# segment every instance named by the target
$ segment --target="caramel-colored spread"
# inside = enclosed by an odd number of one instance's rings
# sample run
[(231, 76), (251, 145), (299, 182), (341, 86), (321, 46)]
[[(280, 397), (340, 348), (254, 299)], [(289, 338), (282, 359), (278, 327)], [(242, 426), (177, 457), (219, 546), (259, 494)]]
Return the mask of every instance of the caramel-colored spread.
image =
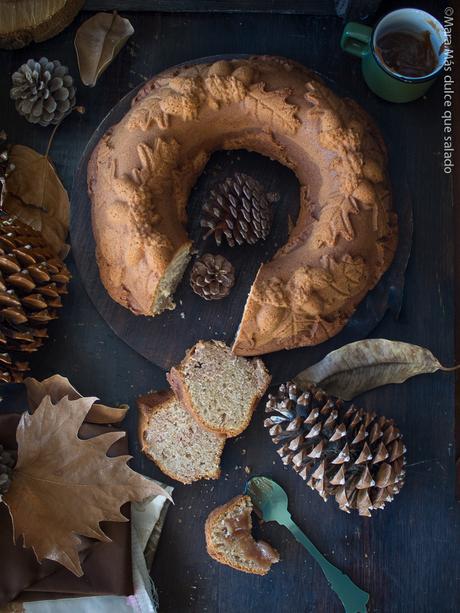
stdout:
[(392, 71), (407, 77), (422, 77), (429, 74), (434, 71), (438, 63), (435, 51), (432, 44), (429, 31), (428, 30), (418, 34), (411, 32), (390, 32), (379, 38), (377, 45), (377, 52), (382, 61)]
[(266, 567), (279, 561), (279, 557), (276, 551), (267, 543), (263, 541), (256, 541), (251, 534), (251, 523), (250, 510), (248, 509), (239, 514), (230, 518), (224, 519), (224, 524), (227, 538), (237, 539), (239, 547), (247, 560), (251, 560), (260, 566)]

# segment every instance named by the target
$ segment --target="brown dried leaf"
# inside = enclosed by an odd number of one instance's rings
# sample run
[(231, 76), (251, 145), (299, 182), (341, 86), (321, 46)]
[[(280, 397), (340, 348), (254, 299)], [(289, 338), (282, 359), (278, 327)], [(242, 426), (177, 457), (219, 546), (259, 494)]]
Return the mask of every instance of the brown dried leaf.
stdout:
[[(54, 375), (40, 382), (33, 378), (29, 377), (24, 380), (27, 392), (28, 401), (31, 412), (34, 412), (45, 396), (49, 395), (53, 403), (57, 404), (64, 396), (68, 396), (70, 400), (74, 400), (82, 398), (78, 391), (71, 385), (68, 379), (59, 375)], [(95, 424), (112, 424), (121, 422), (124, 418), (129, 408), (129, 405), (122, 405), (117, 408), (95, 403), (91, 407), (84, 421)]]
[(93, 87), (100, 76), (107, 68), (135, 31), (128, 19), (120, 17), (114, 10), (114, 14), (100, 12), (83, 23), (77, 31), (75, 38), (75, 45), (81, 79), (84, 85)]
[(309, 383), (314, 383), (318, 385), (328, 393), (347, 400), (351, 400), (356, 396), (371, 389), (392, 383), (401, 383), (414, 376), (426, 373), (432, 373), (438, 370), (451, 371), (459, 367), (449, 368), (443, 367), (437, 359), (428, 349), (408, 343), (383, 339), (368, 339), (348, 344), (330, 353), (321, 361), (298, 374), (294, 380), (299, 387), (304, 387)]
[(86, 537), (108, 542), (108, 538), (100, 527), (100, 521), (126, 522), (126, 517), (120, 513), (120, 506), (129, 501), (141, 501), (149, 497), (159, 495), (170, 497), (160, 486), (133, 471), (127, 464), (129, 456), (108, 457), (107, 452), (114, 443), (125, 436), (125, 432), (111, 431), (84, 441), (78, 437), (79, 430), (96, 398), (81, 398), (74, 401), (65, 396), (55, 405), (47, 395), (32, 415), (26, 412), (22, 416), (17, 429), (18, 459), (13, 475), (11, 486), (3, 501), (7, 504), (12, 519), (15, 541), (22, 535), (24, 546), (32, 548), (39, 562), (44, 558), (56, 561), (78, 576), (83, 575), (78, 552), (82, 542), (80, 537)]
[(14, 165), (14, 169), (8, 177), (7, 182), (7, 191), (4, 206), (7, 213), (16, 216), (41, 234), (55, 252), (61, 257), (65, 257), (68, 252), (68, 247), (65, 242), (69, 227), (70, 205), (67, 192), (61, 182), (49, 157), (40, 154), (27, 146), (15, 145), (10, 150), (9, 159)]

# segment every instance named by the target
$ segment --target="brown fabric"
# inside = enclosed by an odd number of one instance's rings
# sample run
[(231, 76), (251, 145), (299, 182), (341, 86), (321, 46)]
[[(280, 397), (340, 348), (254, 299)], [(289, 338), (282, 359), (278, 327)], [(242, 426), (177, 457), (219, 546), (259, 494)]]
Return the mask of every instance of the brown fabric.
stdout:
[[(112, 539), (112, 543), (104, 543), (87, 540), (81, 554), (84, 577), (78, 578), (64, 568), (52, 561), (44, 561), (38, 565), (31, 550), (22, 548), (22, 543), (14, 545), (12, 537), (12, 526), (8, 510), (5, 505), (0, 504), (0, 607), (13, 599), (32, 600), (39, 600), (62, 597), (109, 594), (120, 595), (132, 595), (131, 546), (130, 523), (106, 523), (102, 525), (105, 533)], [(0, 415), (0, 443), (9, 448), (16, 448), (15, 433), (20, 415)], [(80, 433), (81, 438), (88, 438), (107, 431), (107, 427), (83, 423)], [(123, 438), (112, 446), (109, 455), (121, 455), (128, 453), (127, 440)], [(130, 505), (126, 505), (121, 509), (125, 516), (129, 517)]]

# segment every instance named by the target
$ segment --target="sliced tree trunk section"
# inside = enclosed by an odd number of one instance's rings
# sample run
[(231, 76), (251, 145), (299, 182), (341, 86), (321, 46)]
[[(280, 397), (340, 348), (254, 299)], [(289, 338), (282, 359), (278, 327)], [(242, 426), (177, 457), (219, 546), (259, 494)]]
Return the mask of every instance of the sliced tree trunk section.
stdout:
[(0, 48), (9, 49), (15, 49), (23, 47), (32, 42), (40, 42), (55, 36), (71, 23), (84, 4), (84, 0), (0, 0)]

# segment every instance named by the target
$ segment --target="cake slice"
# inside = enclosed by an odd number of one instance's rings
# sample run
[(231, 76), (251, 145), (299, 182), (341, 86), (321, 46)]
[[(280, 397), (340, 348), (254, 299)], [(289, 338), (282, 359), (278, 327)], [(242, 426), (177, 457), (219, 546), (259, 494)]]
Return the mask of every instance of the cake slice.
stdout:
[(143, 453), (157, 464), (161, 471), (173, 479), (188, 484), (201, 479), (218, 479), (220, 475), (220, 461), (225, 442), (227, 437), (203, 429), (188, 411), (183, 407), (170, 390), (165, 390), (144, 395), (138, 399), (139, 417), (139, 439)]
[(204, 427), (211, 431), (231, 437), (239, 435), (249, 424), (254, 410), (269, 385), (271, 378), (261, 359), (251, 359), (235, 356), (223, 342), (215, 341), (200, 341), (189, 350), (180, 365), (171, 369), (166, 377), (179, 400)]
[(279, 561), (279, 555), (277, 551), (264, 541), (256, 541), (251, 535), (252, 525), (251, 513), (253, 509), (251, 498), (245, 495), (239, 495), (224, 505), (213, 510), (206, 520), (205, 529), (206, 544), (208, 553), (212, 558), (221, 563), (244, 572), (263, 575), (267, 574), (273, 564)]

